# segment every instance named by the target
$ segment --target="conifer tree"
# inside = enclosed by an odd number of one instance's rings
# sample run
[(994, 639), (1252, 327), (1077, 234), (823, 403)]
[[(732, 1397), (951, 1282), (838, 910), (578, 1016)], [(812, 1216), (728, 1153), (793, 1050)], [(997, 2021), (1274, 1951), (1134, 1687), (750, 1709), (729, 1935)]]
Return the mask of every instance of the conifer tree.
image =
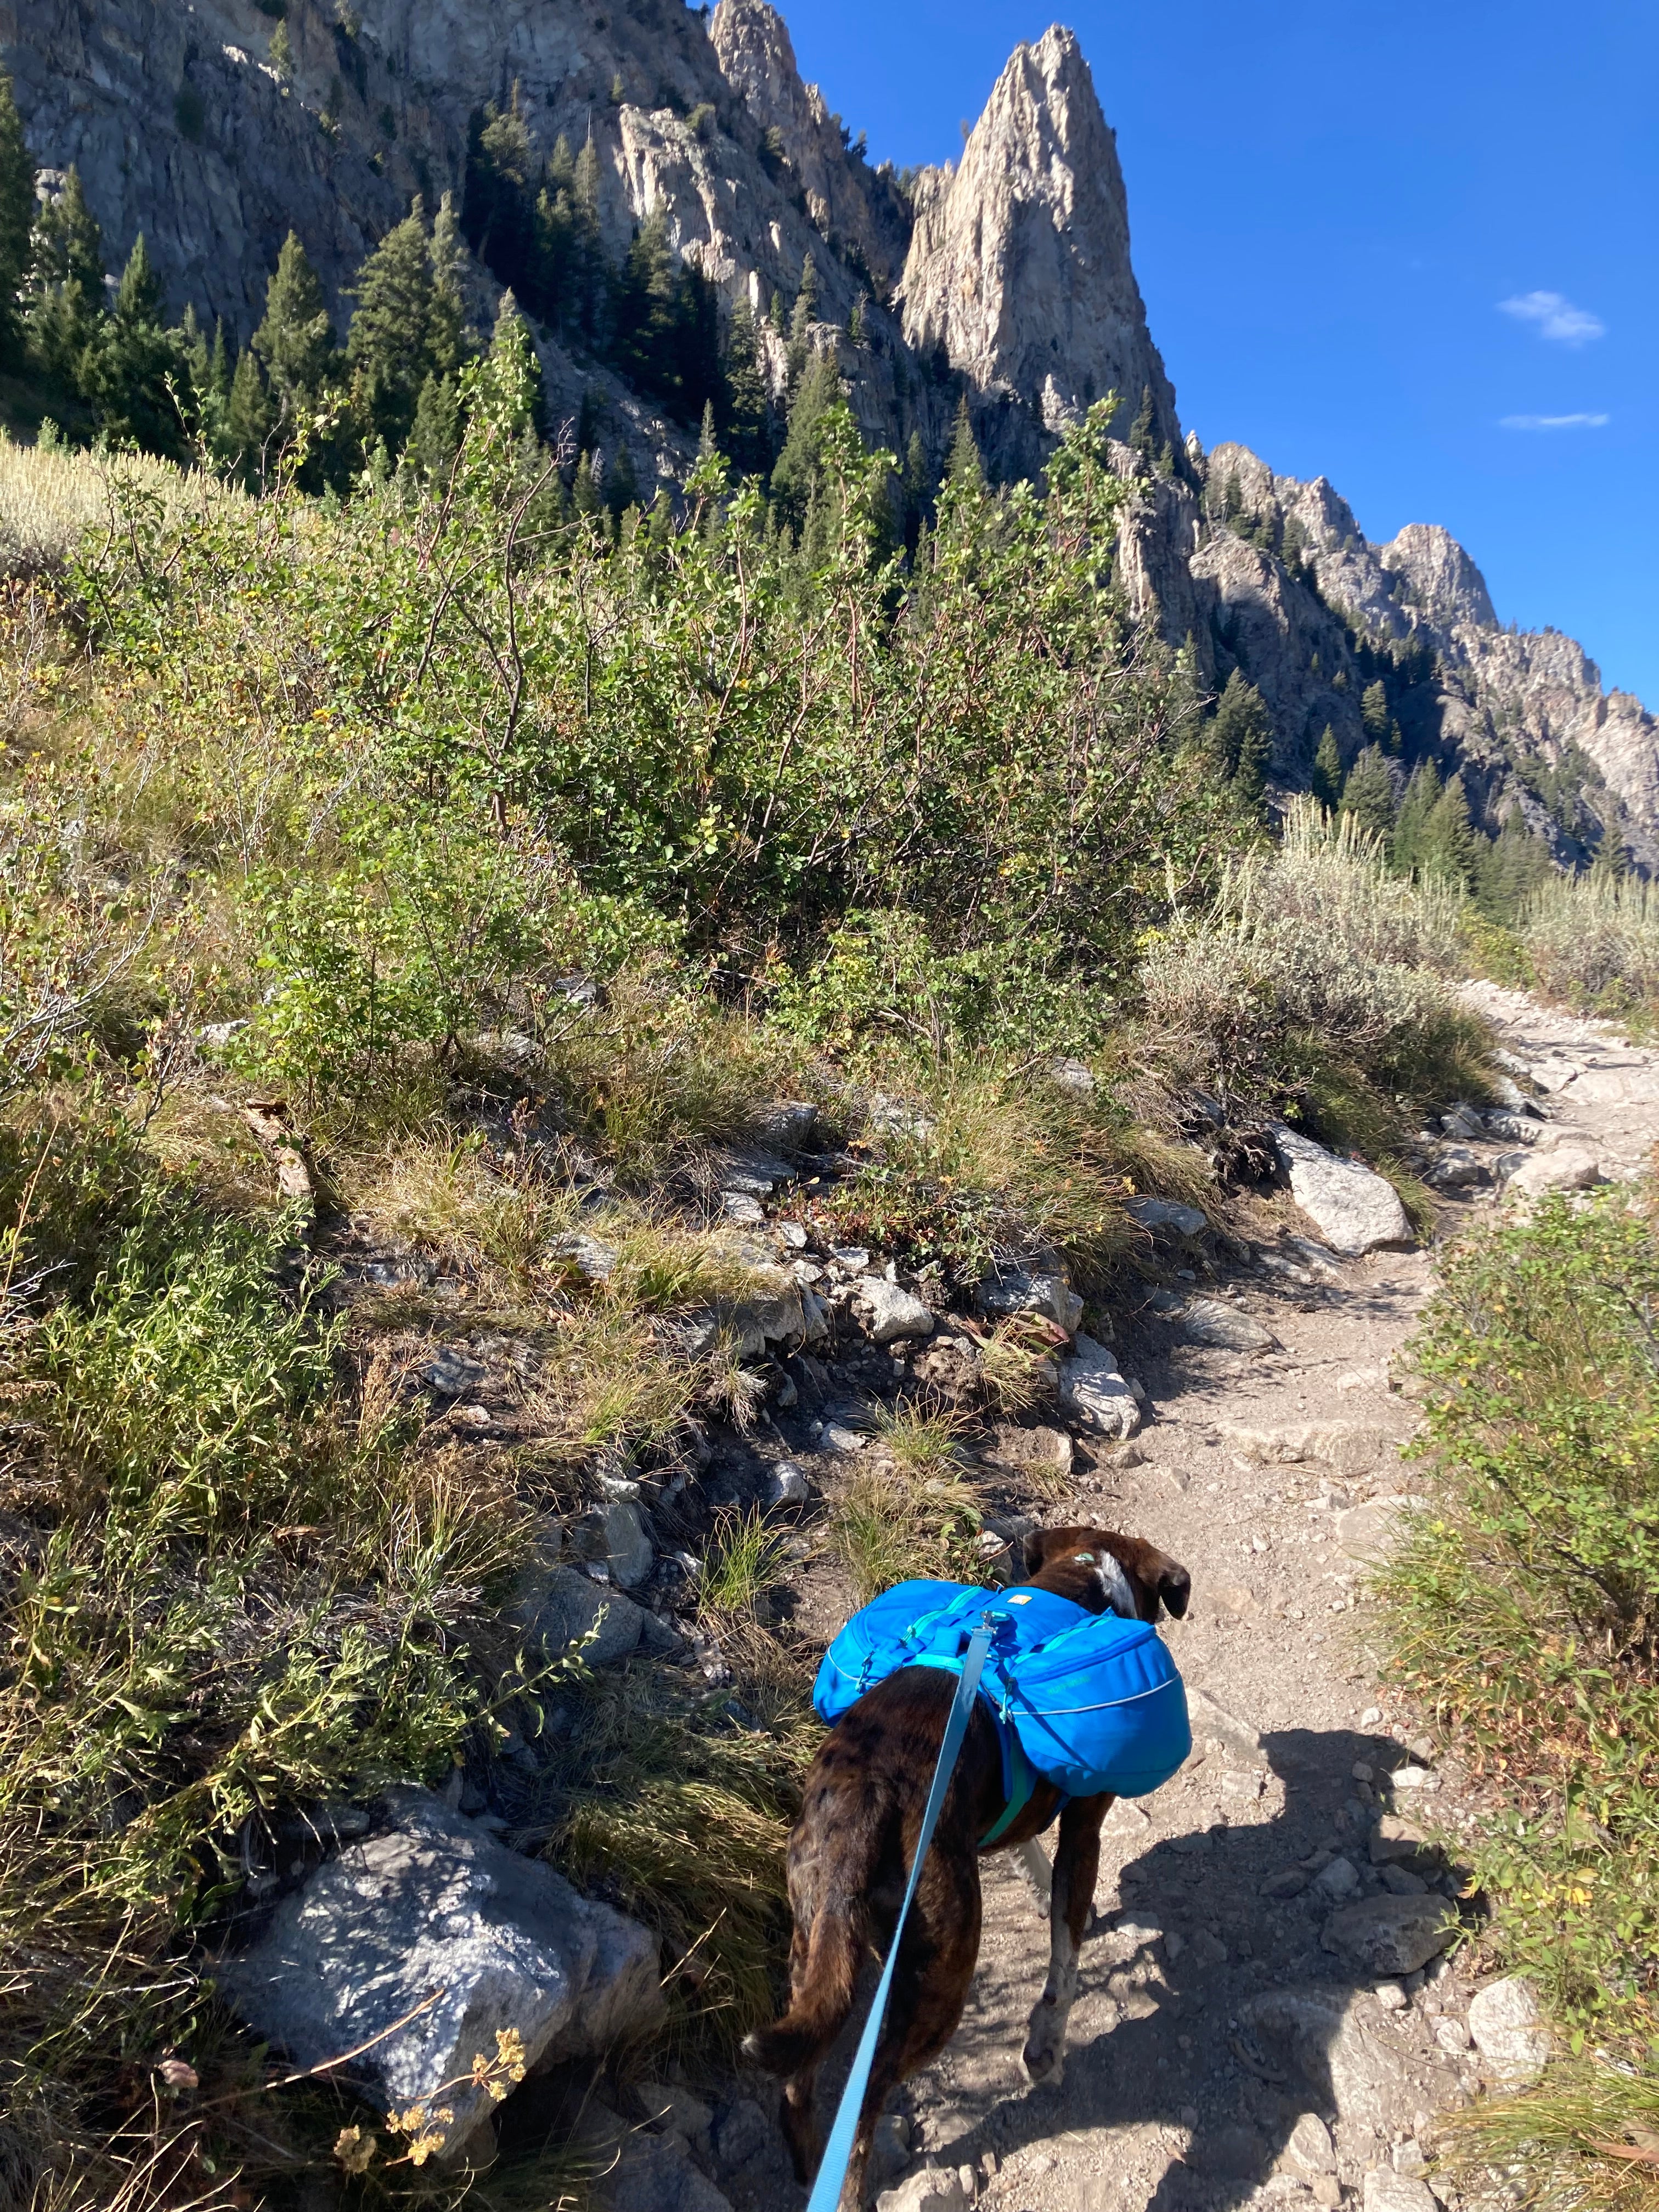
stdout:
[(798, 530), (804, 523), (810, 496), (820, 480), (824, 419), (842, 398), (840, 371), (832, 356), (815, 355), (798, 386), (789, 413), (787, 434), (771, 478), (772, 495), (785, 518)]
[(1138, 410), (1130, 428), (1127, 442), (1150, 462), (1154, 459), (1157, 449), (1153, 400), (1150, 385), (1145, 385)]
[(738, 474), (766, 473), (772, 463), (770, 397), (759, 356), (758, 336), (748, 302), (741, 301), (732, 313), (725, 358), (722, 394), (726, 448)]
[(400, 451), (411, 430), (420, 388), (431, 365), (428, 350), (434, 300), (432, 265), (419, 199), (409, 216), (386, 234), (360, 269), (353, 289), (356, 304), (345, 353), (351, 372), (355, 410), (364, 427), (366, 440), (382, 439), (390, 451)]
[(637, 507), (637, 477), (630, 451), (626, 442), (619, 442), (613, 460), (606, 471), (604, 493), (605, 503), (614, 521), (620, 524), (629, 507)]
[(464, 296), (465, 246), (460, 223), (451, 192), (442, 194), (428, 246), (432, 287), (425, 354), (430, 370), (441, 379), (453, 375), (477, 349), (477, 334), (467, 326)]
[(902, 480), (905, 509), (904, 534), (907, 545), (913, 556), (916, 553), (927, 520), (932, 487), (926, 452), (919, 431), (913, 430), (908, 441)]
[(283, 423), (291, 426), (302, 412), (315, 407), (333, 373), (335, 359), (333, 334), (322, 287), (296, 233), (290, 229), (281, 248), (276, 268), (267, 283), (265, 313), (251, 337)]
[(96, 331), (104, 310), (104, 272), (100, 230), (85, 200), (77, 168), (70, 167), (61, 191), (41, 204), (33, 228), (25, 316), (28, 349), (48, 379), (69, 392), (79, 394), (81, 362)]
[(34, 173), (9, 75), (0, 72), (0, 366), (17, 366), (24, 350), (20, 295), (30, 258), (31, 235), (35, 213)]
[(605, 513), (604, 502), (593, 474), (592, 456), (586, 449), (579, 454), (572, 484), (572, 507), (578, 520), (589, 520)]
[(1389, 717), (1387, 693), (1384, 684), (1379, 678), (1365, 687), (1361, 698), (1361, 719), (1366, 735), (1374, 744), (1385, 744), (1389, 738)]
[(404, 453), (405, 462), (416, 476), (428, 482), (441, 483), (448, 478), (460, 441), (459, 380), (453, 375), (441, 376), (429, 370), (418, 392), (413, 424)]
[(520, 103), (520, 87), (515, 80), (506, 111), (490, 102), (469, 131), (464, 216), (466, 240), (480, 259), (507, 286), (536, 295), (538, 161)]
[(960, 398), (954, 422), (952, 440), (945, 471), (945, 481), (954, 492), (976, 495), (986, 489), (983, 465), (965, 394)]
[(1240, 796), (1253, 805), (1260, 798), (1273, 748), (1273, 726), (1264, 702), (1256, 689), (1235, 667), (1224, 687), (1208, 734), (1209, 747), (1224, 777), (1239, 786)]
[(1393, 777), (1382, 747), (1373, 743), (1360, 751), (1346, 777), (1341, 795), (1341, 811), (1354, 817), (1361, 829), (1386, 841), (1390, 838), (1395, 821), (1396, 799)]
[(1401, 800), (1393, 839), (1392, 859), (1396, 872), (1409, 875), (1418, 872), (1424, 866), (1425, 824), (1442, 793), (1441, 780), (1433, 760), (1425, 760), (1413, 772)]
[(1474, 827), (1462, 774), (1453, 774), (1424, 823), (1422, 872), (1466, 886), (1474, 876), (1481, 841)]
[(701, 461), (712, 458), (720, 449), (713, 399), (705, 403), (702, 420), (696, 458)]
[(232, 379), (225, 414), (224, 442), (227, 453), (242, 483), (253, 489), (262, 482), (268, 462), (270, 441), (277, 424), (279, 411), (267, 388), (258, 357), (251, 345), (241, 351)]
[(572, 184), (573, 229), (572, 271), (573, 314), (565, 319), (567, 327), (574, 326), (590, 345), (598, 344), (600, 337), (607, 286), (605, 258), (599, 223), (600, 167), (597, 149), (591, 131), (574, 162)]
[(1312, 793), (1321, 805), (1332, 811), (1336, 810), (1340, 796), (1343, 777), (1340, 753), (1333, 727), (1328, 723), (1321, 738), (1315, 758), (1312, 774)]
[(178, 342), (163, 327), (161, 286), (140, 232), (124, 270), (112, 313), (103, 319), (82, 356), (79, 374), (82, 391), (96, 411), (100, 430), (113, 441), (153, 453), (179, 457), (185, 450), (185, 426), (179, 401), (185, 372)]
[(1476, 897), (1481, 910), (1495, 921), (1510, 922), (1522, 914), (1531, 894), (1557, 872), (1547, 844), (1528, 830), (1522, 807), (1517, 801), (1507, 811), (1498, 839), (1489, 842), (1482, 841), (1476, 853)]

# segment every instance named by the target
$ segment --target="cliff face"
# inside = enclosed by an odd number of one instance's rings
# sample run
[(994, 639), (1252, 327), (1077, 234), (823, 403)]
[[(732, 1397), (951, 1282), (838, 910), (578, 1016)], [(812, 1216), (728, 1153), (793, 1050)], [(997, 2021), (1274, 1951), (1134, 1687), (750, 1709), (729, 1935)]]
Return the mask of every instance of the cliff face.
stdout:
[[(1182, 445), (1174, 393), (1150, 333), (1131, 261), (1126, 194), (1115, 144), (1076, 38), (1058, 26), (1012, 55), (956, 167), (921, 172), (908, 195), (889, 168), (872, 169), (798, 66), (787, 28), (768, 0), (720, 0), (709, 22), (672, 0), (289, 0), (278, 54), (274, 19), (242, 0), (0, 0), (0, 64), (13, 74), (32, 151), (43, 168), (78, 164), (114, 268), (143, 230), (176, 313), (189, 301), (245, 337), (258, 319), (282, 238), (295, 227), (337, 301), (372, 246), (420, 194), (462, 193), (469, 127), (486, 103), (517, 96), (536, 143), (592, 139), (600, 161), (600, 225), (615, 255), (649, 210), (662, 209), (677, 252), (702, 266), (728, 306), (751, 305), (779, 390), (785, 349), (763, 322), (775, 291), (793, 304), (809, 252), (817, 272), (817, 349), (836, 351), (858, 421), (870, 441), (902, 451), (914, 431), (937, 462), (962, 392), (994, 476), (1036, 472), (1061, 427), (1108, 390), (1121, 395), (1119, 436), (1149, 398), (1151, 447), (1172, 449), (1161, 473), (1122, 446), (1118, 465), (1136, 487), (1119, 544), (1126, 585), (1213, 686), (1240, 667), (1273, 711), (1280, 778), (1302, 784), (1328, 724), (1350, 759), (1364, 741), (1358, 702), (1379, 649), (1407, 672), (1392, 701), (1405, 738), (1458, 763), (1491, 827), (1514, 800), (1565, 859), (1578, 851), (1536, 797), (1537, 768), (1579, 775), (1588, 812), (1659, 862), (1659, 728), (1637, 700), (1602, 691), (1596, 670), (1572, 640), (1503, 630), (1477, 567), (1443, 530), (1415, 525), (1377, 547), (1328, 483), (1279, 477), (1244, 447)], [(646, 481), (684, 474), (690, 441), (605, 370), (547, 339), (542, 349), (555, 420), (597, 393)]]

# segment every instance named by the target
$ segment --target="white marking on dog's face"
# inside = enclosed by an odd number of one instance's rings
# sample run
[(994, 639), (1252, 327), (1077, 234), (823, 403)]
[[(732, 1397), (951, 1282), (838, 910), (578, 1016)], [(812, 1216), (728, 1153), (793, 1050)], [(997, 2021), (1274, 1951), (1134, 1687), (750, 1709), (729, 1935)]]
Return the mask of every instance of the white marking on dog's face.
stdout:
[(1137, 1609), (1133, 1590), (1126, 1572), (1121, 1563), (1110, 1553), (1102, 1553), (1094, 1559), (1096, 1574), (1109, 1609), (1126, 1620), (1137, 1619)]

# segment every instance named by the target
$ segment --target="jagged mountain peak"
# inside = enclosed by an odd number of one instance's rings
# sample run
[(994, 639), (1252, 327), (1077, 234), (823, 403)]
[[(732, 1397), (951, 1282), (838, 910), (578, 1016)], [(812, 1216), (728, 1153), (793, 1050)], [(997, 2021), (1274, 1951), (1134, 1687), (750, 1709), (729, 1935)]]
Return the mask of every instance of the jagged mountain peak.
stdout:
[(1497, 627), (1497, 617), (1483, 575), (1464, 549), (1442, 526), (1409, 523), (1380, 551), (1383, 567), (1406, 578), (1413, 603), (1437, 625), (1450, 628), (1462, 624)]
[(1056, 24), (1036, 42), (1015, 48), (954, 168), (925, 173), (916, 193), (916, 222), (900, 289), (906, 337), (924, 353), (941, 348), (980, 394), (1018, 403), (1050, 434), (1111, 389), (1123, 398), (1125, 423), (1150, 391), (1157, 437), (1179, 445), (1174, 393), (1149, 333), (1130, 258), (1127, 198), (1115, 148), (1076, 34)]

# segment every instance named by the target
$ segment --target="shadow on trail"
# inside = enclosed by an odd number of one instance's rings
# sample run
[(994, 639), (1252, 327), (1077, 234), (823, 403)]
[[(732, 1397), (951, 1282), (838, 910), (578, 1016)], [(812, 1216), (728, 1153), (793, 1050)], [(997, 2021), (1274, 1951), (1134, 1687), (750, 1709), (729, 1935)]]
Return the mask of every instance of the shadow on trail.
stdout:
[[(1322, 1928), (1339, 1901), (1311, 1887), (1282, 1901), (1263, 1897), (1262, 1885), (1330, 1851), (1349, 1859), (1359, 1880), (1343, 1905), (1384, 1893), (1366, 1851), (1375, 1810), (1355, 1797), (1354, 1763), (1399, 1764), (1400, 1747), (1356, 1731), (1285, 1731), (1264, 1740), (1270, 1765), (1285, 1784), (1285, 1808), (1269, 1820), (1248, 1818), (1158, 1840), (1123, 1867), (1116, 1898), (1103, 1872), (1061, 2087), (1029, 2087), (1016, 2065), (1025, 2014), (1041, 1985), (1047, 1942), (1033, 1904), (1028, 1956), (981, 1960), (980, 1989), (939, 2070), (939, 2095), (963, 2129), (930, 2154), (951, 2166), (994, 2150), (1001, 2162), (1074, 2131), (1158, 2124), (1188, 2131), (1188, 2145), (1146, 2193), (1115, 2200), (1170, 2212), (1218, 2212), (1248, 2200), (1274, 2170), (1300, 2115), (1315, 2112), (1334, 2129), (1342, 2184), (1356, 2188), (1368, 2164), (1385, 2162), (1388, 2141), (1411, 2130), (1416, 2111), (1450, 2100), (1455, 2069), (1409, 2045), (1409, 2017), (1351, 2001), (1380, 1979), (1321, 1947)], [(1004, 2188), (1003, 2202), (1022, 2212), (1073, 2200), (1054, 2195), (1052, 2175)], [(1110, 2172), (1089, 2203), (1114, 2202)]]

